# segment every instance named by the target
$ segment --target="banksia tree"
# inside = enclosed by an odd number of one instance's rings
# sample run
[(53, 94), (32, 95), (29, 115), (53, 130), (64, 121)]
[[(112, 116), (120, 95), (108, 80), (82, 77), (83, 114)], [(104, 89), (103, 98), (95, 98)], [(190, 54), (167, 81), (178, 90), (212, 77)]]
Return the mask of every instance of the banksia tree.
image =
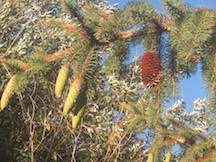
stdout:
[[(102, 0), (86, 0), (20, 1), (2, 0), (0, 4), (0, 61), (1, 65), (0, 72), (1, 76), (0, 85), (1, 102), (0, 125), (0, 161), (48, 161), (141, 161), (156, 162), (164, 160), (168, 162), (173, 160), (178, 161), (206, 161), (214, 159), (216, 147), (215, 114), (215, 58), (216, 12), (207, 8), (193, 8), (179, 0), (162, 0), (166, 13), (157, 12), (152, 5), (142, 0), (129, 3), (121, 9), (112, 6)], [(198, 64), (202, 66), (202, 74), (208, 85), (210, 96), (209, 100), (196, 102), (192, 113), (185, 112), (183, 102), (176, 103), (171, 108), (167, 108), (165, 102), (171, 99), (177, 90), (179, 81), (183, 78), (192, 76), (196, 72)], [(130, 52), (130, 47), (137, 44), (142, 44), (145, 50), (138, 56)], [(179, 153), (171, 152), (177, 145)], [(134, 60), (129, 59), (134, 55)], [(141, 132), (141, 138), (137, 138)]]

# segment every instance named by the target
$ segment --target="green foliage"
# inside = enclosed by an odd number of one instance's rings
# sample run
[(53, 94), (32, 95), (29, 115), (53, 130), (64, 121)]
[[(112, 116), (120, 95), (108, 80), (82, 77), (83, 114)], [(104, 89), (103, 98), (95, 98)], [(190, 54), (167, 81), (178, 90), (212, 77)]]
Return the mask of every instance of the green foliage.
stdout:
[(103, 57), (105, 57), (103, 67), (105, 73), (110, 74), (117, 73), (121, 72), (121, 71), (124, 67), (124, 61), (128, 58), (129, 52), (129, 44), (127, 42), (117, 41), (116, 40), (115, 44), (111, 44), (111, 49), (110, 49), (104, 54), (107, 54)]
[(185, 161), (192, 162), (196, 160), (196, 158), (201, 157), (203, 156), (208, 149), (212, 147), (212, 145), (210, 143), (206, 142), (207, 143), (196, 144), (187, 149), (187, 150), (183, 159), (183, 161)]
[(18, 71), (22, 70), (26, 68), (27, 70), (28, 65), (24, 62), (20, 60), (14, 59), (8, 59), (4, 61), (4, 64), (9, 68), (12, 70), (18, 70)]
[[(159, 120), (158, 107), (157, 102), (157, 98), (153, 96), (149, 96), (154, 93), (153, 89), (152, 91), (146, 93), (143, 97), (142, 99), (141, 97), (137, 103), (138, 104), (131, 103), (123, 104), (122, 106), (126, 113), (126, 119), (128, 116), (128, 129), (130, 129), (138, 131), (142, 131), (144, 128), (155, 129), (158, 124)], [(127, 119), (126, 120), (127, 122)]]
[(123, 29), (124, 30), (129, 28), (127, 27), (131, 27), (134, 25), (140, 24), (144, 24), (147, 26), (151, 24), (151, 22), (160, 20), (161, 16), (155, 10), (152, 5), (145, 3), (142, 1), (134, 1), (125, 6), (125, 8), (121, 11), (115, 15), (114, 14), (115, 19), (115, 23), (116, 27), (115, 28), (119, 30), (119, 29)]
[(203, 47), (204, 47), (206, 42), (210, 39), (212, 34), (213, 34), (213, 27), (215, 19), (215, 14), (210, 12), (206, 11), (208, 12), (194, 12), (187, 16), (177, 28), (173, 31), (171, 31), (171, 44), (174, 49), (177, 53), (176, 57), (177, 61), (177, 70), (184, 73), (187, 72), (191, 72), (193, 73), (196, 69), (196, 65), (200, 58), (200, 56), (203, 51)]
[(162, 144), (163, 138), (164, 137), (158, 136), (156, 137), (155, 137), (152, 143), (152, 148), (151, 146), (150, 151), (154, 153), (154, 162), (160, 161), (162, 158), (162, 150), (163, 148), (161, 144)]
[(32, 55), (30, 55), (28, 64), (29, 64), (31, 68), (33, 73), (37, 74), (42, 72), (50, 70), (49, 69), (49, 65), (46, 59), (45, 58), (45, 53), (43, 49), (39, 47), (35, 47)]
[(18, 76), (16, 86), (14, 88), (14, 92), (19, 93), (24, 91), (25, 87), (27, 87), (28, 83), (28, 75), (24, 73), (16, 73), (18, 74), (14, 74)]
[(181, 0), (163, 0), (163, 5), (166, 10), (177, 23), (181, 23), (184, 18), (187, 17), (187, 16), (190, 12), (190, 6), (184, 3), (183, 4)]

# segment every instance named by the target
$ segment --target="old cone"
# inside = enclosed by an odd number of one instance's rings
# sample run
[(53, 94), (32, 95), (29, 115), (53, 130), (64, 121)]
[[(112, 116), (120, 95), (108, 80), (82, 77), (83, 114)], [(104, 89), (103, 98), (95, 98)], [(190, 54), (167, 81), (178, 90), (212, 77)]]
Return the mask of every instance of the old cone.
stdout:
[(156, 55), (153, 51), (148, 51), (143, 54), (141, 62), (141, 74), (142, 80), (144, 84), (146, 87), (150, 87), (155, 85), (160, 82), (161, 74), (161, 68), (160, 61), (160, 57)]

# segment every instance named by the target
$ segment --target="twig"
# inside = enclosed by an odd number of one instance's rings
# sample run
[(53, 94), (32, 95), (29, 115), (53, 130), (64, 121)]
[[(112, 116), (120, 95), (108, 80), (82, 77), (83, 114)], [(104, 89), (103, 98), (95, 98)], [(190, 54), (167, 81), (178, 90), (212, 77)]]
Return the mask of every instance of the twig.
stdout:
[(33, 119), (34, 121), (35, 111), (35, 102), (30, 95), (30, 99), (32, 103), (32, 112), (31, 117), (28, 112), (29, 120), (29, 135), (30, 133), (29, 141), (31, 142), (29, 142), (31, 153), (31, 162), (34, 162), (34, 135), (35, 127), (34, 123)]
[(75, 155), (77, 146), (78, 140), (81, 134), (82, 130), (82, 128), (80, 128), (79, 131), (78, 135), (75, 137), (74, 141), (75, 145), (74, 143), (71, 159), (71, 162), (76, 162)]
[(33, 20), (31, 19), (23, 26), (22, 27), (22, 28), (17, 34), (14, 39), (11, 43), (6, 52), (7, 54), (8, 52), (12, 47), (19, 37), (24, 31), (27, 25), (36, 20), (34, 18)]

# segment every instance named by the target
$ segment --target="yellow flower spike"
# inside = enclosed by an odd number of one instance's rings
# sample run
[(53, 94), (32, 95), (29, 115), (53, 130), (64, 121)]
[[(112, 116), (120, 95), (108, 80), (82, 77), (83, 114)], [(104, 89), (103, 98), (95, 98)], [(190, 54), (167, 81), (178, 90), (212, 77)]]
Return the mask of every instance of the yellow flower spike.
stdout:
[(72, 115), (71, 120), (72, 128), (75, 129), (76, 129), (78, 125), (81, 120), (82, 116), (84, 115), (85, 107), (82, 107), (78, 112), (76, 115)]
[(168, 151), (165, 156), (165, 161), (163, 162), (170, 162), (171, 161), (172, 153), (169, 151)]
[(151, 151), (148, 155), (148, 157), (147, 162), (154, 162), (154, 160), (153, 153)]
[(69, 70), (69, 66), (67, 65), (62, 65), (60, 69), (56, 80), (55, 89), (55, 93), (56, 97), (60, 97), (61, 96), (66, 82), (68, 77)]
[(177, 141), (180, 143), (185, 143), (186, 141), (185, 137), (177, 137), (176, 140)]
[(70, 87), (69, 92), (64, 104), (63, 110), (63, 114), (66, 115), (68, 114), (69, 110), (73, 107), (74, 103), (75, 103), (80, 91), (81, 87), (81, 77), (78, 75), (72, 83)]
[(1, 110), (2, 110), (8, 105), (9, 101), (12, 96), (14, 92), (14, 87), (16, 86), (18, 78), (18, 75), (15, 75), (11, 77), (11, 78), (5, 87), (4, 91), (1, 98)]

